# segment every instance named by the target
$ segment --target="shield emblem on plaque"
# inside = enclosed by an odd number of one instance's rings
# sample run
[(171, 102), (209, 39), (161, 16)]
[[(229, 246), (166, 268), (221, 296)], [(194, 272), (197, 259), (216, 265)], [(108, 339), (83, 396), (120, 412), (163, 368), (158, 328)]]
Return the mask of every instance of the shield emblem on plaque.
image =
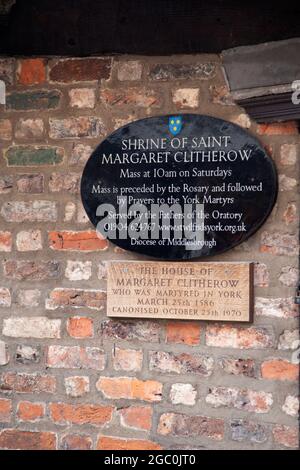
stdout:
[(173, 116), (169, 118), (169, 129), (172, 135), (176, 135), (179, 134), (182, 128), (182, 117), (180, 116)]

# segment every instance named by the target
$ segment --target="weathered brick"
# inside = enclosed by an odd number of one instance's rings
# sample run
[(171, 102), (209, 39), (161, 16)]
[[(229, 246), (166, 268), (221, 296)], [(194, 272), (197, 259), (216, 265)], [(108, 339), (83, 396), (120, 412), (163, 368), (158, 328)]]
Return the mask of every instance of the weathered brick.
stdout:
[(49, 75), (51, 81), (64, 83), (86, 81), (98, 81), (101, 79), (107, 79), (110, 77), (111, 65), (111, 59), (107, 58), (77, 58), (73, 59), (64, 59), (60, 60), (51, 66), (51, 69)]
[(293, 224), (293, 223), (297, 221), (297, 207), (295, 203), (289, 202), (283, 214), (282, 219), (285, 223), (287, 225)]
[(67, 288), (64, 289), (60, 288), (56, 288), (50, 292), (50, 295), (48, 299), (46, 299), (46, 309), (53, 310), (57, 308), (73, 307), (77, 308), (84, 307), (98, 310), (102, 310), (106, 304), (106, 292), (99, 290), (87, 290)]
[(124, 408), (119, 410), (120, 420), (121, 425), (124, 427), (133, 429), (140, 430), (150, 431), (151, 427), (152, 418), (153, 412), (152, 408), (149, 406), (132, 406)]
[(233, 99), (230, 93), (230, 91), (227, 85), (221, 85), (215, 86), (217, 85), (211, 85), (209, 88), (212, 103), (217, 104), (226, 105), (230, 105), (230, 106), (235, 104)]
[(268, 287), (269, 283), (269, 272), (266, 264), (262, 263), (255, 263), (254, 266), (254, 285), (258, 287)]
[(136, 117), (133, 109), (133, 113), (131, 114), (129, 114), (125, 117), (117, 117), (113, 119), (113, 126), (114, 130), (116, 130), (130, 123), (135, 120), (136, 120)]
[(142, 369), (143, 354), (142, 350), (127, 349), (123, 349), (116, 347), (114, 347), (112, 352), (113, 366), (115, 370), (132, 371), (138, 371)]
[(12, 136), (12, 125), (10, 120), (8, 119), (0, 119), (0, 141), (3, 140), (11, 140)]
[(282, 334), (279, 337), (278, 349), (283, 350), (295, 350), (299, 347), (300, 343), (299, 333), (299, 329), (295, 329), (293, 330), (284, 330)]
[(289, 191), (294, 190), (294, 189), (297, 185), (297, 181), (295, 178), (287, 176), (288, 175), (282, 174), (278, 174), (279, 191)]
[(299, 431), (298, 427), (291, 427), (283, 425), (277, 424), (279, 425), (275, 425), (272, 431), (273, 435), (274, 442), (285, 447), (298, 449), (299, 443)]
[(55, 109), (59, 106), (61, 97), (61, 93), (57, 90), (37, 90), (33, 91), (24, 91), (26, 92), (17, 91), (7, 94), (6, 101), (6, 108), (9, 110), (23, 111), (32, 110), (46, 110)]
[(134, 340), (150, 342), (155, 342), (156, 344), (159, 340), (159, 333), (160, 327), (159, 323), (148, 321), (124, 321), (106, 320), (101, 323), (101, 330), (102, 334), (105, 339), (122, 340), (130, 341)]
[(72, 117), (63, 119), (51, 118), (49, 120), (50, 129), (49, 132), (49, 136), (53, 139), (57, 139), (80, 138), (89, 137), (93, 138), (98, 137), (106, 132), (106, 130), (102, 119), (96, 117), (90, 116), (81, 116), (79, 117)]
[(107, 263), (104, 261), (100, 261), (98, 265), (98, 279), (101, 280), (106, 280), (107, 278)]
[(27, 401), (23, 401), (18, 403), (17, 410), (17, 418), (21, 421), (30, 422), (34, 422), (38, 421), (43, 418), (44, 418), (45, 414), (45, 404), (43, 403), (34, 403)]
[(100, 377), (96, 384), (97, 391), (101, 391), (105, 398), (118, 399), (124, 398), (125, 399), (141, 400), (145, 401), (154, 402), (161, 401), (162, 397), (162, 383), (152, 380), (143, 381), (136, 378), (128, 377)]
[(78, 425), (89, 424), (97, 426), (102, 426), (110, 422), (112, 417), (112, 413), (114, 409), (112, 406), (105, 406), (89, 404), (85, 404), (75, 405), (64, 403), (49, 403), (50, 414), (51, 418), (55, 423), (63, 425), (70, 424), (76, 424)]
[(284, 285), (288, 287), (296, 287), (298, 280), (298, 269), (291, 266), (285, 266), (281, 268), (280, 274), (278, 279), (281, 284)]
[(242, 113), (231, 119), (229, 120), (233, 123), (239, 126), (247, 129), (251, 127), (251, 121), (248, 115), (244, 113)]
[(103, 238), (99, 238), (95, 230), (89, 230), (87, 231), (80, 231), (76, 232), (70, 231), (53, 231), (48, 233), (50, 248), (57, 250), (80, 251), (105, 251), (108, 247), (108, 241)]
[(103, 370), (105, 366), (105, 352), (99, 348), (93, 347), (67, 346), (51, 345), (47, 349), (47, 353), (46, 362), (48, 367), (55, 368), (80, 369), (82, 368), (86, 369)]
[(70, 377), (66, 377), (64, 380), (65, 389), (68, 396), (76, 398), (76, 397), (80, 397), (84, 395), (89, 392), (89, 377), (85, 376), (74, 376)]
[(37, 345), (31, 346), (26, 344), (26, 345), (19, 344), (16, 349), (15, 358), (15, 362), (18, 364), (28, 365), (32, 364), (36, 364), (40, 362), (41, 356), (41, 346), (35, 346)]
[(19, 84), (26, 85), (32, 85), (44, 83), (46, 80), (46, 65), (44, 59), (36, 58), (31, 59), (25, 59), (19, 60), (18, 68), (17, 73), (17, 80)]
[(57, 218), (57, 207), (56, 203), (52, 201), (42, 200), (36, 200), (27, 202), (23, 201), (15, 201), (7, 202), (3, 204), (1, 210), (1, 214), (7, 222), (23, 222), (27, 221), (32, 222), (55, 222)]
[(295, 164), (297, 160), (298, 146), (295, 144), (282, 144), (280, 148), (280, 164), (288, 166), (293, 165)]
[(161, 102), (161, 98), (158, 92), (147, 88), (142, 88), (131, 87), (127, 88), (120, 88), (108, 89), (108, 88), (100, 90), (100, 98), (103, 103), (108, 106), (115, 106), (119, 107), (124, 106), (139, 107), (143, 108), (156, 107), (160, 106)]
[(4, 81), (6, 85), (12, 85), (14, 82), (15, 59), (11, 58), (1, 58), (0, 61), (0, 80)]
[(55, 261), (29, 261), (23, 260), (15, 261), (12, 260), (4, 262), (4, 275), (9, 279), (20, 280), (35, 281), (39, 281), (55, 279), (59, 278), (60, 272), (60, 266), (59, 262)]
[(46, 317), (40, 316), (38, 317), (16, 317), (7, 318), (3, 319), (3, 335), (8, 337), (33, 338), (60, 338), (61, 319), (49, 319)]
[(76, 88), (69, 90), (69, 98), (70, 106), (78, 109), (87, 108), (91, 109), (95, 107), (96, 98), (95, 95), (95, 90), (90, 88)]
[(26, 290), (21, 290), (17, 292), (17, 297), (16, 301), (18, 305), (27, 308), (37, 307), (39, 304), (41, 293), (38, 289), (24, 289)]
[(260, 251), (264, 253), (269, 253), (275, 255), (296, 256), (298, 251), (298, 239), (296, 235), (286, 234), (275, 232), (270, 233), (265, 231), (261, 236), (261, 242)]
[(198, 107), (199, 105), (199, 89), (197, 88), (181, 88), (174, 90), (172, 94), (172, 100), (177, 109), (194, 109)]
[(252, 378), (255, 377), (255, 362), (252, 358), (242, 359), (240, 358), (238, 359), (230, 357), (221, 358), (218, 362), (220, 367), (227, 373), (229, 374), (238, 376), (239, 375)]
[(8, 364), (9, 363), (9, 359), (8, 348), (5, 342), (1, 340), (0, 341), (0, 366), (3, 366)]
[(51, 432), (38, 432), (24, 431), (13, 429), (5, 429), (0, 432), (0, 448), (4, 449), (19, 450), (35, 450), (56, 450), (56, 434)]
[(70, 336), (76, 338), (86, 338), (93, 337), (94, 331), (93, 324), (93, 320), (92, 318), (76, 316), (77, 317), (72, 317), (67, 320), (67, 331)]
[(89, 219), (81, 201), (78, 201), (77, 216), (77, 222), (80, 224), (85, 224), (90, 223)]
[(263, 362), (261, 366), (261, 370), (262, 378), (271, 380), (292, 381), (296, 381), (299, 376), (299, 364), (293, 364), (287, 360), (281, 359), (270, 359)]
[(205, 437), (216, 440), (222, 440), (224, 436), (224, 421), (221, 419), (208, 417), (204, 416), (194, 415), (193, 416), (184, 414), (174, 413), (165, 413), (160, 416), (158, 427), (158, 433), (164, 435), (182, 436), (191, 437)]
[(92, 265), (91, 261), (85, 261), (87, 262), (81, 261), (74, 261), (68, 260), (65, 272), (65, 275), (69, 280), (74, 281), (89, 280), (92, 274)]
[(271, 298), (255, 297), (255, 315), (260, 316), (272, 317), (283, 318), (292, 318), (298, 316), (298, 310), (296, 306), (292, 297), (286, 298)]
[(152, 441), (147, 440), (131, 439), (122, 438), (106, 436), (99, 436), (97, 443), (97, 450), (118, 450), (122, 451), (129, 450), (161, 450), (162, 448), (160, 445)]
[(65, 450), (91, 450), (92, 448), (92, 440), (89, 436), (77, 434), (69, 434), (62, 437), (60, 449)]
[(137, 81), (141, 79), (142, 75), (142, 65), (140, 61), (132, 60), (128, 60), (130, 61), (119, 62), (117, 65), (118, 68), (117, 73), (118, 80), (123, 81)]
[(15, 137), (18, 139), (40, 139), (43, 137), (44, 131), (44, 124), (42, 119), (36, 118), (38, 119), (26, 118), (21, 118), (16, 122)]
[(42, 245), (42, 235), (40, 230), (34, 229), (30, 229), (32, 230), (18, 232), (16, 238), (16, 242), (17, 250), (22, 252), (42, 250), (43, 246)]
[(190, 345), (198, 345), (200, 341), (200, 337), (201, 331), (200, 325), (194, 322), (186, 322), (176, 321), (178, 322), (172, 321), (174, 322), (168, 322), (166, 328), (166, 343), (180, 343)]
[(13, 187), (13, 177), (9, 175), (2, 175), (4, 176), (0, 176), (0, 194), (5, 194), (10, 193)]
[(263, 135), (289, 135), (298, 134), (298, 130), (297, 123), (296, 121), (289, 121), (285, 122), (277, 123), (260, 124), (258, 125), (257, 130), (258, 134)]
[(272, 347), (274, 342), (272, 334), (266, 328), (256, 327), (251, 327), (241, 328), (228, 325), (208, 325), (206, 332), (206, 346), (222, 347), (244, 349), (259, 349)]
[(181, 353), (177, 354), (161, 351), (151, 351), (150, 353), (149, 370), (163, 373), (194, 374), (206, 377), (211, 376), (213, 369), (214, 361), (212, 357), (199, 355), (193, 355), (186, 353)]
[(282, 409), (286, 414), (290, 416), (297, 417), (299, 412), (299, 397), (290, 395), (288, 395), (287, 397), (286, 395), (285, 401), (282, 407)]
[(70, 201), (68, 202), (67, 202), (65, 206), (65, 210), (64, 221), (67, 222), (73, 221), (75, 216), (76, 210), (76, 205), (74, 202)]
[(12, 236), (11, 232), (5, 231), (0, 231), (0, 252), (10, 252), (12, 248)]
[(180, 79), (184, 80), (191, 79), (206, 79), (213, 78), (216, 71), (216, 67), (214, 63), (208, 62), (210, 63), (195, 63), (185, 64), (181, 63), (173, 64), (156, 64), (150, 67), (149, 77), (153, 80), (175, 80)]
[(191, 406), (195, 405), (197, 392), (193, 385), (185, 383), (174, 383), (176, 384), (172, 384), (170, 392), (170, 399), (173, 404), (181, 404)]
[(56, 381), (55, 377), (48, 375), (43, 375), (39, 373), (30, 374), (24, 373), (7, 372), (2, 374), (0, 381), (0, 390), (4, 392), (27, 393), (56, 393)]
[(8, 399), (0, 398), (0, 423), (7, 423), (11, 421), (12, 407), (12, 401)]
[(265, 442), (268, 438), (268, 434), (267, 429), (264, 425), (243, 419), (233, 419), (230, 423), (230, 430), (231, 436), (230, 436), (232, 440), (241, 442), (246, 441), (256, 443), (261, 443)]
[(63, 149), (57, 147), (41, 146), (12, 146), (5, 151), (4, 155), (7, 161), (7, 166), (31, 166), (50, 165), (54, 165), (62, 162), (64, 153)]
[(16, 183), (18, 192), (23, 193), (28, 193), (39, 194), (44, 192), (44, 175), (42, 174), (25, 174), (21, 175), (18, 175)]
[(77, 144), (73, 144), (70, 159), (69, 161), (70, 165), (83, 165), (85, 164), (92, 153), (93, 150), (91, 146), (89, 145), (79, 143)]
[(11, 296), (10, 291), (8, 288), (0, 287), (0, 307), (10, 307), (11, 305)]
[(71, 194), (78, 194), (80, 187), (80, 181), (81, 175), (76, 173), (52, 173), (49, 180), (49, 190), (52, 192), (64, 192), (62, 191), (68, 192)]
[(257, 391), (246, 389), (242, 389), (226, 387), (211, 387), (206, 398), (206, 403), (215, 408), (223, 407), (234, 408), (250, 412), (259, 413), (268, 413), (273, 403), (273, 398), (271, 393), (262, 391)]

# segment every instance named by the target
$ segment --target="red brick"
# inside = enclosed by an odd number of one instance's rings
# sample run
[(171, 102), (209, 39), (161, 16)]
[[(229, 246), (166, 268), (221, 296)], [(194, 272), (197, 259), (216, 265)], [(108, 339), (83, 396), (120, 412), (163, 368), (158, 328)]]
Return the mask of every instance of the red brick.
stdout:
[(66, 83), (76, 81), (98, 81), (101, 79), (107, 79), (110, 77), (111, 63), (111, 59), (107, 58), (87, 58), (81, 59), (64, 59), (59, 61), (51, 67), (49, 76), (51, 81)]
[(55, 423), (64, 425), (67, 424), (75, 424), (79, 425), (88, 424), (99, 426), (103, 426), (111, 421), (112, 415), (114, 408), (111, 406), (105, 406), (89, 404), (85, 404), (75, 405), (63, 403), (50, 403), (49, 407), (50, 413), (51, 418)]
[(114, 370), (134, 371), (138, 371), (142, 369), (143, 354), (142, 350), (124, 349), (119, 348), (115, 346), (112, 353), (113, 364)]
[(96, 384), (96, 388), (103, 393), (104, 397), (115, 399), (122, 399), (120, 398), (129, 399), (142, 400), (152, 402), (160, 401), (162, 397), (162, 383), (152, 380), (143, 381), (133, 377), (101, 377)]
[(287, 360), (281, 359), (271, 359), (263, 362), (261, 366), (261, 373), (263, 378), (272, 380), (291, 381), (297, 381), (299, 374), (299, 364), (293, 364)]
[(103, 310), (106, 304), (106, 292), (99, 290), (91, 290), (71, 289), (67, 289), (58, 288), (50, 291), (50, 298), (46, 300), (46, 309), (53, 310), (57, 308), (74, 307), (84, 307), (99, 310)]
[(90, 450), (92, 447), (92, 440), (89, 436), (76, 434), (69, 434), (62, 437), (60, 449), (65, 450)]
[(297, 448), (298, 450), (299, 444), (299, 429), (296, 427), (292, 427), (281, 425), (276, 425), (273, 429), (273, 437), (276, 444), (283, 445), (284, 447), (293, 448)]
[(258, 349), (269, 348), (273, 346), (274, 340), (272, 334), (267, 329), (259, 327), (250, 327), (246, 328), (234, 327), (230, 325), (208, 325), (206, 332), (206, 346), (246, 349)]
[(17, 412), (17, 416), (20, 421), (25, 421), (34, 422), (39, 420), (45, 416), (45, 404), (41, 403), (34, 403), (26, 401), (25, 401), (18, 403)]
[(29, 85), (40, 84), (46, 81), (46, 73), (45, 62), (43, 59), (35, 58), (33, 59), (24, 59), (19, 62), (19, 67), (17, 75), (19, 83), (23, 85)]
[(166, 342), (171, 343), (181, 343), (189, 345), (195, 345), (199, 344), (200, 340), (200, 336), (201, 330), (200, 325), (196, 323), (186, 322), (168, 322), (166, 329)]
[(10, 252), (12, 247), (12, 235), (10, 232), (4, 231), (0, 231), (0, 252)]
[(104, 436), (100, 436), (97, 443), (97, 450), (119, 450), (123, 451), (128, 450), (160, 450), (163, 448), (158, 444), (149, 440), (127, 439), (120, 438), (114, 437)]
[(93, 320), (92, 318), (82, 317), (72, 317), (68, 319), (67, 324), (67, 331), (70, 336), (76, 338), (85, 338), (92, 337), (93, 335)]
[(50, 248), (57, 250), (80, 251), (102, 251), (108, 249), (108, 242), (106, 239), (102, 239), (98, 237), (96, 231), (88, 230), (90, 231), (71, 232), (67, 231), (57, 232), (49, 232), (49, 240)]
[(126, 106), (147, 108), (150, 107), (157, 107), (161, 104), (161, 99), (159, 95), (156, 91), (148, 89), (134, 88), (117, 88), (113, 89), (102, 89), (100, 92), (100, 96), (103, 103), (109, 106), (114, 106), (121, 107)]
[(56, 378), (49, 375), (43, 375), (38, 373), (32, 374), (22, 373), (8, 372), (2, 374), (0, 381), (0, 391), (11, 391), (19, 393), (55, 393), (56, 389)]
[(152, 416), (153, 412), (151, 407), (147, 406), (133, 406), (125, 408), (120, 410), (120, 417), (121, 425), (128, 428), (132, 428), (136, 429), (149, 431), (151, 428)]
[(23, 431), (12, 429), (5, 429), (2, 431), (0, 431), (0, 448), (4, 449), (19, 450), (56, 450), (56, 434), (49, 432), (37, 432)]
[(6, 423), (11, 421), (12, 403), (12, 401), (8, 399), (0, 398), (0, 423)]
[(277, 123), (259, 124), (257, 130), (258, 134), (263, 135), (283, 135), (298, 134), (298, 130), (297, 123), (296, 121), (289, 121), (287, 122)]

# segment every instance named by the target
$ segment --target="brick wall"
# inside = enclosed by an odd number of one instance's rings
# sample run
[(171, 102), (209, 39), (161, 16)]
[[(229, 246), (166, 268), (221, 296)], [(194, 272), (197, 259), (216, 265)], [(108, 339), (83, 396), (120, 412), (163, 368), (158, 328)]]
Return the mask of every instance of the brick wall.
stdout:
[[(7, 83), (7, 107), (1, 106), (0, 131), (1, 148), (0, 165), (0, 448), (59, 449), (157, 449), (202, 448), (284, 449), (297, 447), (297, 366), (292, 352), (297, 348), (297, 311), (293, 301), (297, 279), (297, 172), (296, 161), (300, 143), (296, 122), (258, 126), (230, 99), (218, 56), (190, 56), (139, 58), (126, 57), (77, 59), (0, 59), (0, 78)], [(104, 136), (128, 121), (148, 116), (186, 111), (212, 115), (237, 123), (259, 138), (275, 160), (278, 169), (280, 189), (277, 204), (268, 220), (258, 232), (242, 245), (213, 260), (255, 261), (255, 318), (252, 326), (226, 325), (202, 322), (130, 321), (109, 320), (106, 316), (106, 261), (113, 259), (137, 259), (137, 256), (98, 239), (82, 208), (78, 188), (83, 167), (92, 150)]]

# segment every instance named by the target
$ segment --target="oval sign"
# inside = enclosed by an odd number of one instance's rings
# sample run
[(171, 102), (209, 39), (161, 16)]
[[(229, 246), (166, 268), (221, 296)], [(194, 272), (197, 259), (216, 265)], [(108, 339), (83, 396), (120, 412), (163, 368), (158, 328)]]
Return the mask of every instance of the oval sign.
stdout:
[(223, 120), (204, 115), (182, 114), (181, 115), (152, 117), (129, 123), (108, 136), (93, 152), (84, 169), (81, 185), (82, 202), (89, 218), (100, 233), (124, 249), (164, 259), (187, 259), (217, 255), (243, 242), (262, 225), (272, 210), (277, 194), (277, 177), (274, 163), (257, 140), (239, 126)]

